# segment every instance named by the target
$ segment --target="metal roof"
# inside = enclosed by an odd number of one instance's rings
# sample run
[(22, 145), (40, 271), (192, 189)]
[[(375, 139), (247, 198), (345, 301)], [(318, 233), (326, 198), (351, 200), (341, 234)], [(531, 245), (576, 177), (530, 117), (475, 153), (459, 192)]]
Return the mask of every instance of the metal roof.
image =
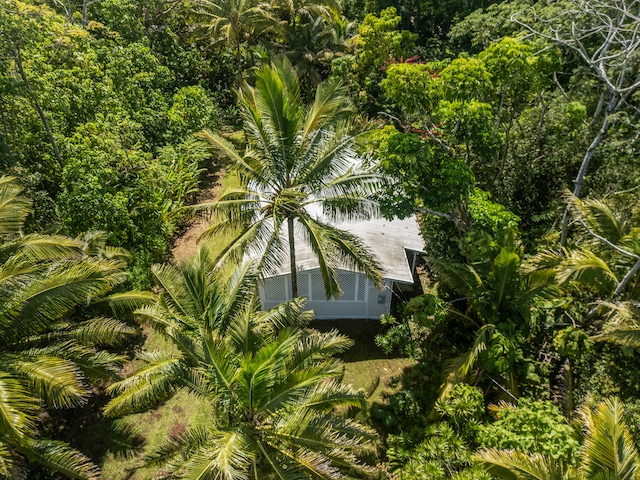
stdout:
[[(334, 223), (336, 227), (349, 232), (359, 237), (370, 250), (382, 268), (384, 279), (405, 283), (413, 283), (413, 277), (406, 251), (422, 252), (424, 248), (424, 242), (420, 234), (415, 216), (413, 216), (402, 220), (396, 219), (391, 221), (381, 218), (348, 223)], [(319, 267), (317, 259), (311, 248), (300, 235), (296, 233), (296, 263), (299, 271), (305, 271), (315, 269)], [(290, 273), (289, 261), (283, 261), (279, 270), (270, 276), (275, 276)], [(351, 270), (342, 264), (336, 268)], [(286, 256), (288, 260), (288, 247)]]

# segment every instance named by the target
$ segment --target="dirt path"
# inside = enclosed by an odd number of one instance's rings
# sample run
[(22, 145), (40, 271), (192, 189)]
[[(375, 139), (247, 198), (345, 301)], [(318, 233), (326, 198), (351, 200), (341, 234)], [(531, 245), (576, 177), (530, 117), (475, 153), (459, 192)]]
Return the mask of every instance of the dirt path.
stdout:
[[(205, 231), (209, 224), (205, 214), (201, 213), (185, 227), (184, 231), (176, 239), (171, 251), (174, 262), (179, 264), (184, 263), (196, 252), (198, 240), (201, 234)], [(197, 204), (213, 202), (217, 199), (222, 188), (221, 181), (226, 172), (222, 167), (219, 171), (208, 175), (205, 185), (197, 199)]]

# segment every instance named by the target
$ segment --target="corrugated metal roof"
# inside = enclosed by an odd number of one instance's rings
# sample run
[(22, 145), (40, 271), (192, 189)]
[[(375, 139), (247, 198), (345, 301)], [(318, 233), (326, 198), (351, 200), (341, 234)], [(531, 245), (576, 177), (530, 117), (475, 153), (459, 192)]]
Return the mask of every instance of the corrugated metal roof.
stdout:
[[(371, 251), (383, 269), (383, 278), (404, 283), (413, 283), (413, 277), (410, 265), (405, 250), (423, 252), (424, 242), (420, 235), (416, 219), (413, 216), (402, 220), (397, 219), (390, 221), (382, 218), (348, 223), (336, 223), (336, 227), (358, 236)], [(311, 270), (319, 267), (317, 259), (311, 248), (300, 235), (296, 234), (296, 261), (299, 271)], [(277, 272), (273, 276), (290, 273), (289, 261), (285, 261)], [(348, 269), (343, 265), (337, 268)], [(288, 247), (285, 259), (288, 258)]]

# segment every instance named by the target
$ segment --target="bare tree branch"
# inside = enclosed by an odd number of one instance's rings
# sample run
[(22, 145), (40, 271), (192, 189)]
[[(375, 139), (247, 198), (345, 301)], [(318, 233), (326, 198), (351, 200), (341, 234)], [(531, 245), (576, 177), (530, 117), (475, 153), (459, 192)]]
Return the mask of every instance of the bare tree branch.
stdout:
[[(530, 24), (518, 18), (516, 14), (511, 14), (511, 20), (536, 36), (546, 39), (564, 48), (577, 53), (605, 87), (608, 100), (601, 126), (586, 152), (575, 181), (574, 196), (579, 197), (588, 166), (595, 152), (606, 136), (613, 115), (625, 104), (627, 99), (640, 87), (640, 73), (634, 64), (640, 44), (640, 0), (570, 0), (571, 8), (567, 8), (551, 19), (545, 19), (538, 16), (534, 12), (535, 24)], [(568, 206), (563, 218), (561, 240), (562, 247), (566, 244), (568, 233), (569, 215)], [(604, 94), (600, 100), (594, 119), (599, 115), (605, 102)]]

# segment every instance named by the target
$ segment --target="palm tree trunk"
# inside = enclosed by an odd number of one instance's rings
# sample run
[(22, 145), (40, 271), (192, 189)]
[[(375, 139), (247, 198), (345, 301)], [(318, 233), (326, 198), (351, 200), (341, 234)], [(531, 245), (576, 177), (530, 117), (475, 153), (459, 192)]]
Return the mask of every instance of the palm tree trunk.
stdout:
[(298, 297), (298, 287), (296, 265), (295, 249), (294, 228), (294, 218), (287, 218), (288, 230), (288, 235), (289, 245), (290, 259), (291, 281), (291, 286), (292, 298)]

